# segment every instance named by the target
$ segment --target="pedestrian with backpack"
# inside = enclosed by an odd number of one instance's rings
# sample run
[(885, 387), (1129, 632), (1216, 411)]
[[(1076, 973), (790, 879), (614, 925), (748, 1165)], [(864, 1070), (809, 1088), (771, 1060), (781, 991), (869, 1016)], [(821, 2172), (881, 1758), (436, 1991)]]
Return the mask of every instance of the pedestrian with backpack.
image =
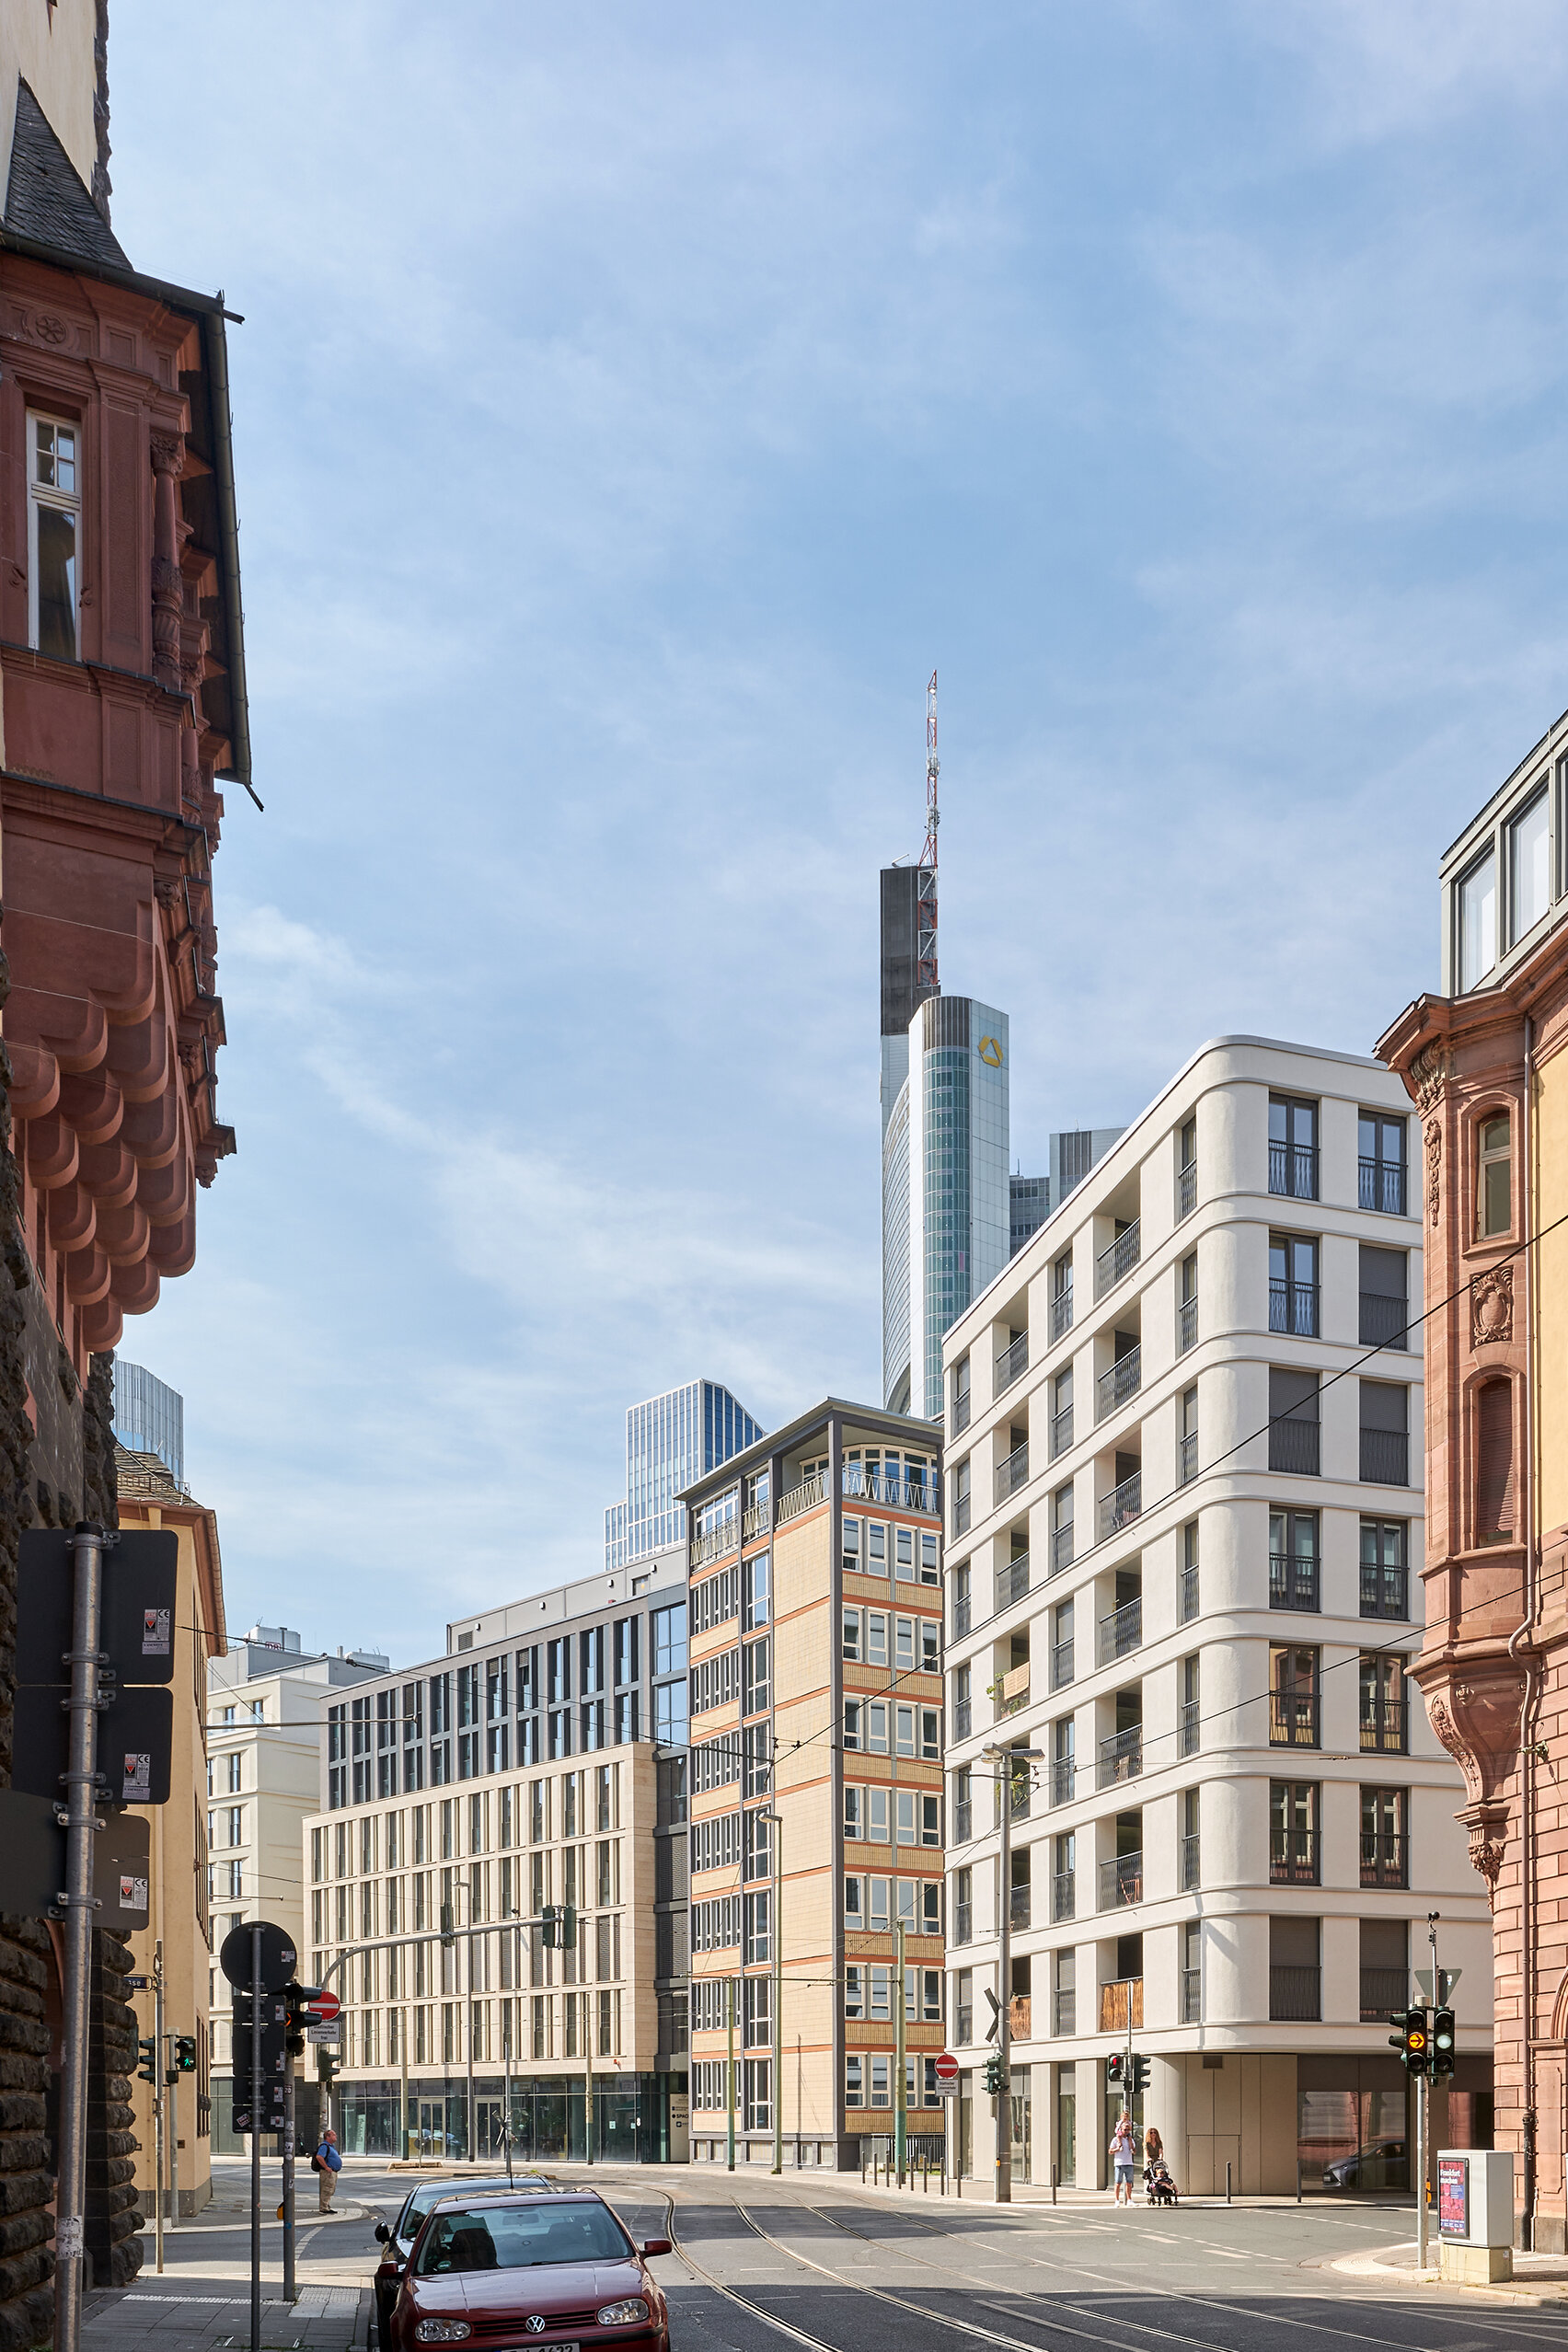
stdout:
[(318, 2180), (318, 2211), (323, 2214), (330, 2213), (332, 2197), (342, 2161), (336, 2144), (336, 2133), (329, 2127), (325, 2129), (320, 2142), (311, 2158), (311, 2166)]

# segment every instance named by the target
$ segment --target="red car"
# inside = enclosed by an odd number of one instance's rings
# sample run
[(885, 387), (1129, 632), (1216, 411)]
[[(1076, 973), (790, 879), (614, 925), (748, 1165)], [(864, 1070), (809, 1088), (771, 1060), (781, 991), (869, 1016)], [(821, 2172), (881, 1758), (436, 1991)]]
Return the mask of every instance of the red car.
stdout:
[(468, 2343), (487, 2352), (538, 2345), (551, 2352), (584, 2352), (613, 2344), (632, 2352), (669, 2352), (668, 2309), (662, 2291), (646, 2266), (647, 2258), (672, 2251), (668, 2239), (651, 2239), (639, 2248), (605, 2201), (593, 2190), (555, 2190), (449, 2195), (426, 2216), (404, 2273), (389, 2331), (392, 2352), (425, 2352), (426, 2346)]

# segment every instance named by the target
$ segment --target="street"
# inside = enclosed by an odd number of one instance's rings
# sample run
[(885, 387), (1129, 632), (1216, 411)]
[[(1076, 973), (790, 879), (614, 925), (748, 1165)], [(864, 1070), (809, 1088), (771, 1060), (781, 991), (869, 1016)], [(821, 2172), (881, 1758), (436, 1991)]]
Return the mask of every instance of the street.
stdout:
[[(1298, 2352), (1378, 2345), (1420, 2352), (1501, 2352), (1507, 2343), (1568, 2347), (1568, 2312), (1403, 2284), (1393, 2275), (1343, 2265), (1410, 2262), (1414, 2220), (1408, 2206), (1360, 2202), (1114, 2208), (1104, 2199), (997, 2209), (935, 2196), (863, 2192), (857, 2178), (730, 2174), (699, 2170), (571, 2166), (555, 2176), (600, 2188), (639, 2238), (671, 2233), (679, 2250), (653, 2266), (671, 2300), (676, 2352), (776, 2352), (784, 2342), (837, 2352), (942, 2352), (958, 2343), (1011, 2352), (1069, 2352), (1075, 2345), (1133, 2352), (1158, 2343), (1195, 2352), (1264, 2352), (1283, 2326)], [(412, 2175), (367, 2160), (348, 2159), (339, 2185), (340, 2218), (317, 2217), (314, 2179), (301, 2169), (300, 2305), (282, 2304), (276, 2164), (265, 2173), (263, 2345), (346, 2352), (371, 2340), (367, 2285), (378, 2253), (373, 2226), (393, 2214)], [(86, 2336), (104, 2347), (172, 2335), (183, 2352), (248, 2341), (248, 2170), (244, 2159), (216, 2159), (209, 2214), (167, 2235), (164, 2275), (147, 2269), (126, 2296), (93, 2298)]]

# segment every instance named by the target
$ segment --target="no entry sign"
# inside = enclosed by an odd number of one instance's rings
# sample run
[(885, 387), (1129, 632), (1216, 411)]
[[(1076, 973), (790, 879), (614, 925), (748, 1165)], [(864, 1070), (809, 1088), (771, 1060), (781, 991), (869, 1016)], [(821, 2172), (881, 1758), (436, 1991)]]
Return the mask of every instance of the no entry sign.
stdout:
[(935, 2060), (935, 2072), (939, 2082), (945, 2084), (956, 2081), (960, 2071), (957, 2059), (950, 2053), (944, 2051)]

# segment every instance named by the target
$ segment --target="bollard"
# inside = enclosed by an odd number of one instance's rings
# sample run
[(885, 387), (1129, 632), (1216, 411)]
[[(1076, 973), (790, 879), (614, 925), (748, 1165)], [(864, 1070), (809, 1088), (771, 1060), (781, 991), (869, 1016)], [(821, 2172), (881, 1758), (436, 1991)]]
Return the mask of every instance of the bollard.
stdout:
[(1302, 2179), (1301, 2162), (1298, 2156), (1297, 2163), (1297, 2201), (1298, 2205), (1302, 2203)]
[(958, 2199), (962, 2202), (963, 2182), (963, 2176), (961, 2172), (955, 2172), (955, 2187)]
[(867, 2168), (865, 2151), (865, 2141), (862, 2138), (861, 2174), (862, 2185), (866, 2185), (867, 2173)]
[(1054, 2163), (1051, 2168), (1051, 2200), (1054, 2208), (1057, 2202), (1058, 2167)]
[(928, 2158), (925, 2162), (923, 2167), (923, 2195), (928, 2196), (929, 2163)]
[(1232, 2186), (1232, 2167), (1231, 2161), (1228, 2159), (1226, 2166), (1226, 2201), (1228, 2206), (1231, 2203)]

